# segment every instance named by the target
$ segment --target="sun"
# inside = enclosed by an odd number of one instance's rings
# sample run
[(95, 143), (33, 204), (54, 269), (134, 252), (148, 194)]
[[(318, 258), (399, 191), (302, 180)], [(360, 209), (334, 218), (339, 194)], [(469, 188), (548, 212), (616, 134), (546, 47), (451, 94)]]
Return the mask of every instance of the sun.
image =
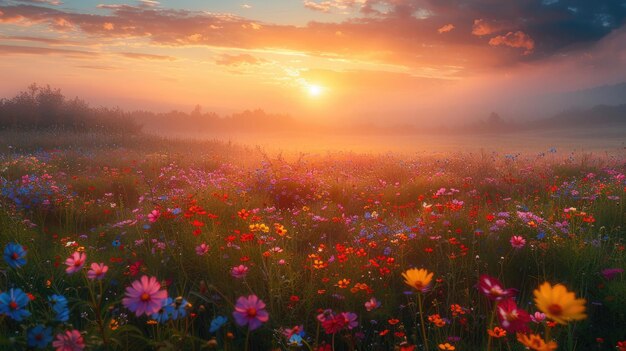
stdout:
[(310, 96), (315, 97), (322, 95), (323, 89), (321, 86), (317, 85), (308, 85), (307, 89)]

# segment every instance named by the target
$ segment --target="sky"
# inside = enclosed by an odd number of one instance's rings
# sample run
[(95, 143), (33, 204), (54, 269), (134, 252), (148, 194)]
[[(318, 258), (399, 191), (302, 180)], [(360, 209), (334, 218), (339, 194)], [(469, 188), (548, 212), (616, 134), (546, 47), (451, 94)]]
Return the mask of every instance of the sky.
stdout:
[(70, 96), (79, 96), (95, 105), (158, 111), (178, 110), (189, 111), (198, 103), (204, 111), (228, 114), (259, 107), (269, 112), (289, 114), (298, 119), (338, 123), (406, 123), (430, 125), (471, 121), (497, 111), (504, 119), (533, 119), (557, 112), (568, 104), (552, 96), (626, 81), (626, 0), (223, 0), (129, 1), (79, 0), (0, 0), (0, 96), (8, 98), (32, 83), (49, 84)]

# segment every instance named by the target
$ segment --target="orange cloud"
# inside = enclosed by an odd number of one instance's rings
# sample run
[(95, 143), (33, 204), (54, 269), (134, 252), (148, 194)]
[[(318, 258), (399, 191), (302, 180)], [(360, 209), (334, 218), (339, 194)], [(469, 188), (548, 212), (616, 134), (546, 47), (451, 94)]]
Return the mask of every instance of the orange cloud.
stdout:
[(524, 53), (524, 55), (528, 55), (532, 53), (535, 47), (535, 42), (530, 36), (525, 33), (521, 31), (515, 32), (509, 32), (505, 35), (500, 35), (490, 39), (489, 44), (493, 46), (498, 46), (503, 45), (515, 48), (523, 48), (527, 50)]
[(146, 54), (142, 53), (122, 52), (123, 53), (118, 53), (122, 56), (133, 59), (144, 60), (158, 60), (175, 61), (176, 59), (175, 57), (162, 55)]
[(247, 54), (231, 55), (227, 54), (223, 54), (214, 62), (219, 65), (230, 66), (237, 66), (245, 64), (250, 65), (254, 65), (259, 64), (266, 61)]
[(488, 21), (484, 19), (475, 19), (473, 25), (472, 30), (472, 34), (478, 36), (483, 36), (488, 35), (504, 30), (510, 26), (503, 23), (499, 23), (495, 21)]
[(82, 58), (99, 56), (99, 53), (85, 51), (64, 49), (45, 48), (41, 47), (24, 46), (4, 45), (0, 45), (0, 55), (23, 54), (38, 55), (42, 55), (59, 54), (73, 57), (77, 57)]
[(446, 33), (451, 31), (456, 28), (455, 27), (453, 24), (446, 24), (438, 29), (438, 33)]

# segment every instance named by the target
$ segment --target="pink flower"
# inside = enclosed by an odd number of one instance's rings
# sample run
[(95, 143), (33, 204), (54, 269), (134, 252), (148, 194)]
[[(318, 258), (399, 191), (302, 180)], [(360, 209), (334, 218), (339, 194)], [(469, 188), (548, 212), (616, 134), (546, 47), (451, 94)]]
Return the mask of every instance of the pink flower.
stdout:
[(327, 319), (326, 320), (322, 322), (322, 326), (327, 334), (333, 334), (337, 333), (343, 329), (347, 322), (345, 317), (341, 314), (338, 314), (331, 318)]
[(161, 309), (163, 300), (167, 299), (167, 291), (161, 290), (161, 286), (156, 277), (148, 277), (144, 275), (141, 279), (133, 282), (131, 286), (127, 287), (125, 296), (122, 301), (123, 305), (138, 316), (145, 314), (150, 315), (157, 312)]
[(500, 323), (505, 330), (512, 333), (517, 332), (524, 332), (528, 330), (527, 324), (529, 323), (531, 319), (529, 314), (525, 310), (518, 308), (518, 307), (512, 298), (508, 298), (501, 301), (497, 304), (497, 312)]
[(481, 275), (479, 278), (479, 282), (478, 287), (481, 292), (490, 299), (497, 301), (501, 300), (505, 298), (512, 297), (515, 295), (516, 291), (515, 289), (504, 289), (500, 281), (495, 278), (491, 277), (487, 275)]
[(56, 335), (56, 339), (53, 341), (52, 346), (58, 351), (82, 351), (85, 346), (84, 341), (82, 336), (78, 330), (71, 330), (64, 333), (60, 333)]
[(544, 321), (546, 317), (544, 313), (540, 312), (535, 312), (534, 314), (530, 315), (530, 320), (531, 318), (532, 322), (539, 324), (543, 322)]
[(199, 245), (195, 248), (195, 250), (197, 255), (202, 256), (208, 253), (210, 247), (207, 244), (203, 243)]
[(513, 248), (519, 249), (524, 247), (526, 243), (526, 241), (523, 237), (519, 236), (512, 236), (510, 240), (510, 242)]
[(92, 280), (97, 279), (102, 279), (107, 272), (109, 267), (105, 265), (103, 264), (105, 263), (92, 263), (90, 269), (87, 273), (87, 277)]
[(249, 330), (254, 330), (256, 329), (269, 320), (269, 315), (265, 308), (266, 304), (255, 295), (249, 295), (248, 297), (242, 296), (238, 298), (233, 315), (237, 324), (243, 326), (247, 325)]
[(243, 265), (238, 265), (240, 266), (236, 266), (231, 269), (231, 275), (236, 278), (240, 279), (245, 277), (247, 274), (249, 269), (248, 267)]
[(380, 307), (381, 303), (374, 297), (372, 297), (369, 301), (365, 302), (365, 307), (367, 311), (371, 311), (379, 307)]
[(153, 223), (157, 221), (161, 214), (160, 211), (159, 211), (155, 209), (148, 214), (148, 218), (151, 223)]
[(68, 267), (67, 266), (66, 271), (68, 274), (72, 274), (82, 269), (85, 263), (86, 259), (87, 258), (85, 254), (77, 252), (74, 252), (70, 257), (66, 259), (65, 263)]

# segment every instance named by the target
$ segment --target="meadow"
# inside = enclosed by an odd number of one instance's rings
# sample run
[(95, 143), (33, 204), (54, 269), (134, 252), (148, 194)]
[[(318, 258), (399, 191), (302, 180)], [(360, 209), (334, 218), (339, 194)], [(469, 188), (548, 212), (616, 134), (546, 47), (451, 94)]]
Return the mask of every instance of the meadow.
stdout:
[(320, 151), (279, 151), (232, 142), (168, 139), (156, 136), (1, 132), (0, 141), (0, 242), (4, 257), (0, 264), (0, 349), (111, 350), (499, 350), (626, 350), (626, 284), (624, 280), (626, 233), (626, 157), (622, 145), (600, 141), (595, 151), (523, 144), (519, 152), (507, 152), (482, 144), (481, 148), (438, 147), (422, 152)]

